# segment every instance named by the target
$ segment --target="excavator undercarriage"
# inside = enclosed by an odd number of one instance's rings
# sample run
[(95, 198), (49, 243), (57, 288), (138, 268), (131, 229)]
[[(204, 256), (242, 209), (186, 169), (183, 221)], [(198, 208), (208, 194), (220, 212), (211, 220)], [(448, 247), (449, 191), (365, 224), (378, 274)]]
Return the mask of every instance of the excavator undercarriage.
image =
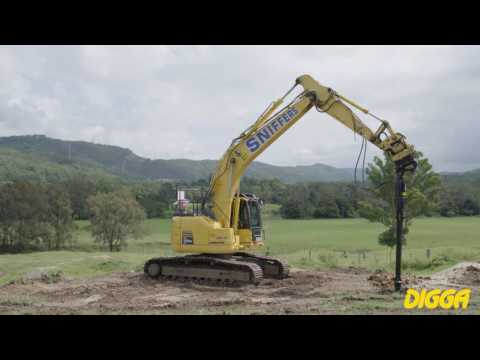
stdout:
[(258, 284), (264, 278), (269, 278), (282, 279), (288, 277), (289, 271), (288, 263), (272, 257), (258, 256), (252, 254), (239, 252), (230, 255), (197, 254), (174, 257), (155, 258), (151, 259), (145, 264), (144, 269), (145, 274), (152, 278), (178, 279), (219, 283), (236, 284)]

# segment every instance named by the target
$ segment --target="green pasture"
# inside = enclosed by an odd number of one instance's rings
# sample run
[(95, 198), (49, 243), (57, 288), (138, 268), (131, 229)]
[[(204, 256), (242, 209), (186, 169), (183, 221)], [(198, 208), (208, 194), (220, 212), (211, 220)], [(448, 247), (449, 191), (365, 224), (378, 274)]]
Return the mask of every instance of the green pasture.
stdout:
[[(293, 266), (307, 268), (343, 267), (352, 266), (373, 269), (393, 269), (394, 252), (377, 244), (377, 236), (383, 229), (382, 225), (371, 223), (363, 219), (286, 220), (278, 217), (277, 210), (273, 207), (267, 207), (264, 212), (264, 224), (266, 235), (266, 245), (262, 253), (277, 256), (288, 260)], [(18, 254), (0, 255), (0, 284), (15, 280), (20, 280), (35, 272), (61, 272), (63, 276), (75, 278), (97, 276), (116, 271), (141, 271), (145, 261), (151, 257), (173, 255), (169, 242), (169, 219), (151, 219), (144, 222), (145, 233), (142, 239), (129, 239), (128, 248), (120, 252), (110, 253), (94, 243), (90, 235), (87, 221), (77, 221), (76, 242), (70, 250)], [(464, 217), (460, 218), (423, 218), (415, 220), (410, 232), (404, 252), (404, 269), (409, 272), (425, 274), (450, 266), (457, 262), (480, 260), (480, 217)]]

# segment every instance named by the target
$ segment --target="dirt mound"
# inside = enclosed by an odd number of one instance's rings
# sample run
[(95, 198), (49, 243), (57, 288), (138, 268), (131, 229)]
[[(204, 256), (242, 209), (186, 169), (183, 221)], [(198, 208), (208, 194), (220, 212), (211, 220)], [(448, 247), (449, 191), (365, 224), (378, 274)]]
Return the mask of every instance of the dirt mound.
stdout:
[(443, 278), (450, 283), (461, 285), (467, 285), (480, 286), (480, 263), (460, 263), (453, 267), (437, 274), (437, 277)]
[[(393, 273), (390, 273), (383, 270), (377, 270), (366, 279), (375, 287), (383, 291), (393, 291), (395, 282), (395, 277)], [(402, 274), (402, 286), (407, 287), (415, 285), (419, 283), (420, 278), (419, 278), (412, 274)]]
[(435, 289), (436, 288), (452, 288), (475, 287), (480, 287), (480, 263), (472, 262), (462, 262), (451, 267), (433, 274), (431, 276), (420, 278), (419, 286), (423, 288)]
[(466, 283), (464, 284), (480, 285), (480, 268), (478, 267), (472, 266), (468, 266), (463, 273), (461, 278), (461, 282)]

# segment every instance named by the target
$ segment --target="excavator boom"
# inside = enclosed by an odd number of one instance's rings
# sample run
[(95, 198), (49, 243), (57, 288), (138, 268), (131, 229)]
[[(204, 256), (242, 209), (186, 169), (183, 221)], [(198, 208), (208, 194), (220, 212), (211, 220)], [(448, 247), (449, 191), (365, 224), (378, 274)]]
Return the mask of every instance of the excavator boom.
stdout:
[(322, 112), (326, 113), (365, 139), (390, 155), (400, 171), (404, 171), (415, 166), (413, 158), (413, 147), (407, 144), (404, 136), (394, 131), (386, 120), (382, 120), (378, 129), (374, 132), (356, 116), (344, 101), (357, 108), (368, 115), (369, 111), (340, 95), (330, 88), (321, 85), (309, 75), (303, 75), (296, 79), (296, 85), (301, 85), (304, 91), (286, 106), (274, 114), (273, 113), (282, 103), (285, 96), (272, 104), (253, 125), (234, 140), (219, 162), (214, 175), (211, 180), (209, 192), (208, 192), (213, 218), (226, 226), (231, 222), (231, 210), (232, 202), (238, 191), (241, 177), (252, 161), (256, 158), (299, 120), (313, 107)]

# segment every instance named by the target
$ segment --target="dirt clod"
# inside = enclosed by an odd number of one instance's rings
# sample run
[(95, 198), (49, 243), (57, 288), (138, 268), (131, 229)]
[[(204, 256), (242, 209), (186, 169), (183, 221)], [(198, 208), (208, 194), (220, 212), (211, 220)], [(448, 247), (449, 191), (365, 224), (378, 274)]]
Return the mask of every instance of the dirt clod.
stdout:
[[(393, 291), (395, 283), (395, 277), (393, 273), (390, 273), (383, 270), (377, 270), (366, 279), (373, 284), (372, 285), (384, 291)], [(402, 286), (406, 287), (418, 284), (419, 280), (415, 275), (411, 274), (402, 274)]]

